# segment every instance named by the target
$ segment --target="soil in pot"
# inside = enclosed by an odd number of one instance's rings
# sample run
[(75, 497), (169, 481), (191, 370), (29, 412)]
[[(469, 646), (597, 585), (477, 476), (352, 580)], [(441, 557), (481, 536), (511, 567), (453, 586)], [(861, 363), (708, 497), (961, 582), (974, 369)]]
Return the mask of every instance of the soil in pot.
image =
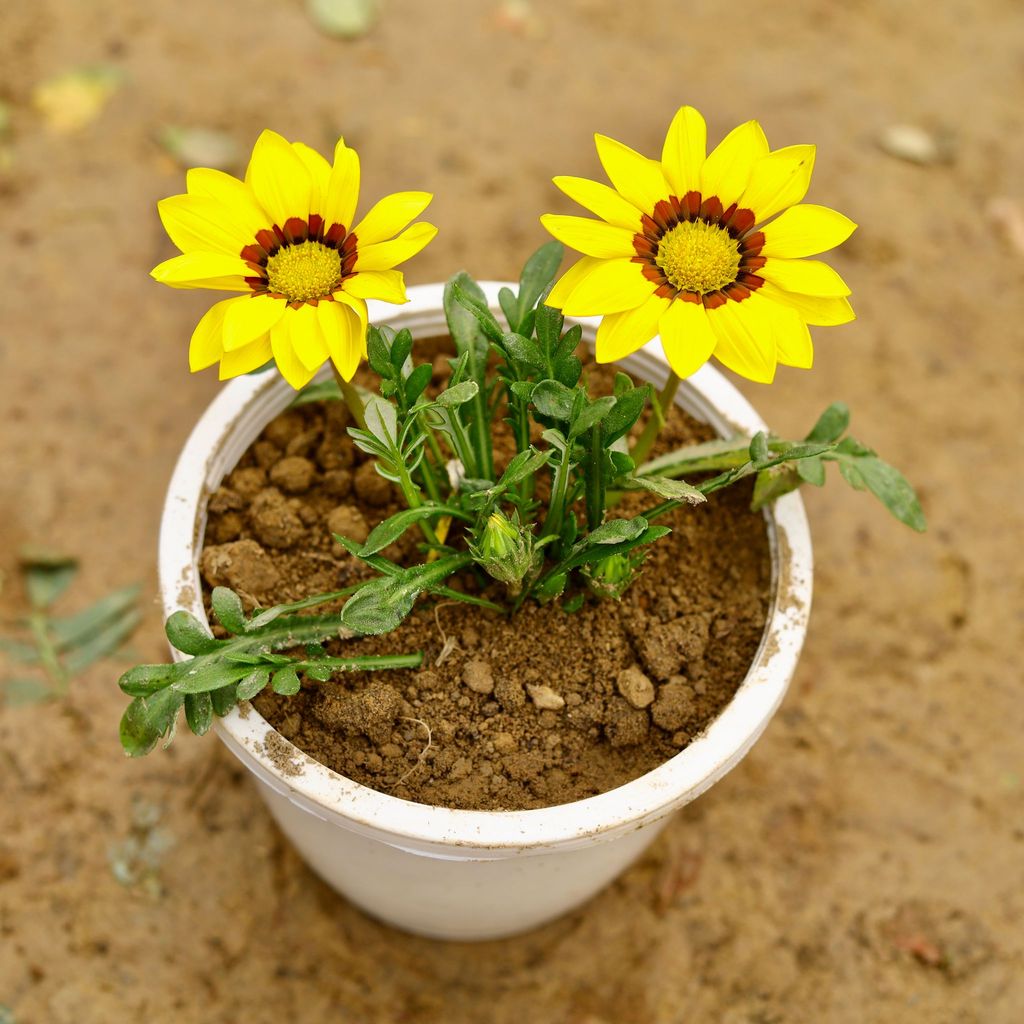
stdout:
[[(716, 717), (741, 684), (761, 640), (769, 605), (770, 559), (765, 519), (749, 510), (751, 487), (742, 485), (714, 494), (707, 505), (681, 510), (669, 521), (673, 535), (651, 548), (642, 574), (620, 602), (588, 600), (578, 613), (528, 602), (514, 619), (458, 602), (422, 600), (401, 629), (387, 636), (335, 642), (334, 654), (425, 652), (421, 670), (340, 675), (327, 684), (308, 680), (292, 698), (263, 692), (254, 705), (283, 736), (320, 762), (368, 787), (405, 799), (453, 808), (511, 810), (557, 805), (605, 792), (643, 775), (680, 751)], [(373, 574), (332, 540), (333, 531), (360, 541), (374, 525), (401, 508), (396, 493), (347, 437), (348, 411), (339, 401), (290, 408), (270, 423), (211, 498), (201, 570), (208, 600), (212, 585), (233, 586), (250, 607), (289, 601), (347, 586)], [(712, 429), (675, 409), (656, 451), (712, 438)], [(417, 353), (435, 352), (435, 388), (447, 376), (446, 339), (417, 343)], [(383, 554), (399, 562), (414, 561), (419, 534), (413, 529)], [(609, 367), (589, 366), (592, 389), (609, 392), (613, 375)], [(650, 496), (632, 495), (619, 508), (635, 512), (653, 504)]]

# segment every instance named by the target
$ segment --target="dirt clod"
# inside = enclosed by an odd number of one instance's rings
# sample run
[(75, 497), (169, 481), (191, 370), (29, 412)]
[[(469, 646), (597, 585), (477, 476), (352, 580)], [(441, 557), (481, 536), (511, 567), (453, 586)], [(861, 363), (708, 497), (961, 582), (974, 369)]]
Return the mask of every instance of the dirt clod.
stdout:
[(268, 488), (259, 492), (253, 499), (249, 510), (253, 533), (261, 543), (269, 547), (284, 549), (292, 546), (304, 535), (305, 529), (300, 517), (281, 492), (275, 488)]
[(304, 493), (311, 485), (315, 471), (315, 466), (306, 458), (296, 455), (290, 455), (280, 461), (272, 467), (269, 474), (271, 482), (283, 491), (292, 494)]
[(392, 485), (377, 473), (374, 462), (365, 462), (357, 469), (354, 479), (354, 485), (355, 491), (360, 500), (373, 507), (380, 507), (388, 504), (392, 497)]
[(656, 726), (668, 732), (674, 732), (678, 730), (692, 718), (696, 709), (694, 689), (684, 682), (669, 682), (659, 687), (656, 700), (651, 710), (651, 716)]
[(697, 615), (686, 615), (669, 622), (657, 625), (645, 632), (637, 641), (638, 650), (645, 667), (655, 678), (663, 680), (681, 671), (688, 661), (702, 658), (708, 639), (708, 624), (704, 617)]
[(338, 534), (350, 540), (361, 543), (367, 539), (370, 529), (363, 515), (357, 507), (350, 505), (342, 505), (332, 509), (327, 518), (327, 527), (332, 534)]
[(494, 692), (495, 686), (492, 670), (490, 665), (485, 659), (475, 658), (467, 662), (463, 671), (463, 681), (473, 691), (479, 694), (490, 694)]
[(632, 707), (639, 709), (647, 707), (653, 702), (655, 695), (654, 685), (648, 677), (636, 666), (631, 666), (619, 673), (616, 682), (618, 691)]
[(247, 539), (220, 545), (207, 547), (202, 554), (200, 568), (204, 580), (210, 587), (227, 586), (245, 595), (262, 598), (269, 594), (279, 582), (281, 576), (266, 551), (253, 540)]

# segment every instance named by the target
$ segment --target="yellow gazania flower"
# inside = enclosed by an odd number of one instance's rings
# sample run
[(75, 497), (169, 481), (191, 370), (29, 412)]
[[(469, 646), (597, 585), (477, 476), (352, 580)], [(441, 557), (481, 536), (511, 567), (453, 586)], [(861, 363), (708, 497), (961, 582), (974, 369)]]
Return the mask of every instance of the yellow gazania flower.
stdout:
[(808, 189), (816, 147), (798, 144), (770, 152), (764, 132), (755, 120), (736, 127), (707, 157), (705, 119), (692, 107), (681, 107), (669, 128), (660, 161), (649, 159), (605, 136), (595, 135), (599, 157), (614, 187), (575, 177), (556, 177), (553, 182), (567, 195), (602, 219), (545, 214), (541, 222), (554, 237), (585, 254), (556, 284), (546, 301), (569, 315), (604, 315), (597, 336), (597, 360), (618, 361), (660, 333), (668, 361), (679, 378), (690, 376), (714, 354), (726, 366), (752, 381), (771, 382), (778, 363), (809, 369), (814, 355), (807, 325), (834, 325), (854, 320), (847, 285), (826, 263), (802, 258), (833, 248), (847, 238), (857, 226), (843, 215), (825, 207), (800, 203)]
[(216, 303), (201, 319), (190, 341), (189, 360), (193, 373), (220, 361), (220, 380), (251, 372), (273, 358), (285, 379), (297, 389), (305, 385), (329, 358), (345, 380), (350, 380), (366, 350), (367, 298), (406, 303), (403, 274), (394, 268), (421, 250), (438, 231), (425, 221), (406, 226), (428, 206), (433, 196), (425, 192), (398, 192), (379, 201), (353, 228), (360, 178), (359, 156), (339, 139), (332, 164), (310, 147), (265, 130), (255, 144), (244, 182), (218, 170), (198, 167), (187, 172), (187, 193), (162, 200), (157, 206), (166, 231), (183, 254), (159, 264), (151, 273), (156, 280), (177, 288), (208, 288), (245, 294)]

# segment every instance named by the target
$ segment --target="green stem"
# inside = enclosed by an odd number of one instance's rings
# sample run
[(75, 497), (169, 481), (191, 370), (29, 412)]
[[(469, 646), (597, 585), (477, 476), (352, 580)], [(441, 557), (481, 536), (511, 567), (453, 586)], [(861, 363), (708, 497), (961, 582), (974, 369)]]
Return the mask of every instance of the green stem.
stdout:
[[(404, 463), (400, 461), (399, 478), (398, 482), (409, 508), (420, 508), (423, 504), (422, 496), (412, 480), (408, 470)], [(427, 520), (421, 520), (419, 524), (425, 538), (428, 542), (436, 545), (440, 543), (433, 528)]]
[(648, 421), (640, 437), (637, 441), (631, 453), (634, 463), (639, 463), (646, 458), (655, 443), (666, 420), (667, 414), (673, 402), (680, 383), (680, 378), (671, 370), (667, 380), (661, 391), (657, 393)]
[(590, 448), (585, 483), (585, 503), (588, 529), (592, 531), (602, 524), (604, 518), (605, 506), (604, 455), (603, 432), (600, 423), (590, 430)]
[(332, 370), (344, 400), (355, 422), (360, 429), (365, 429), (365, 406), (357, 388), (350, 382), (345, 380), (332, 362)]
[(570, 455), (568, 446), (561, 452), (561, 458), (556, 468), (550, 496), (548, 512), (539, 539), (559, 534), (564, 517), (566, 493), (569, 485), (569, 471)]
[(413, 654), (397, 655), (367, 655), (348, 658), (330, 657), (297, 661), (292, 662), (292, 667), (299, 671), (326, 666), (346, 671), (366, 671), (417, 668), (423, 663), (423, 652)]

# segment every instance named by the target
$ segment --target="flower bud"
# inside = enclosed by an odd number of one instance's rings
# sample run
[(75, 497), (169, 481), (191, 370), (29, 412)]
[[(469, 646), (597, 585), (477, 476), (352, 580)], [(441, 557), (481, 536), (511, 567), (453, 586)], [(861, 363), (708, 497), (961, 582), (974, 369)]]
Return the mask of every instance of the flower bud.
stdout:
[(643, 557), (634, 557), (627, 553), (611, 554), (598, 562), (584, 568), (583, 572), (587, 579), (589, 587), (598, 597), (619, 599), (636, 577), (638, 568)]
[(491, 577), (508, 584), (517, 584), (523, 579), (533, 563), (533, 540), (531, 534), (520, 525), (517, 515), (512, 521), (500, 511), (494, 511), (488, 518), (482, 529), (477, 531), (476, 544), (470, 544), (470, 550), (475, 560)]

